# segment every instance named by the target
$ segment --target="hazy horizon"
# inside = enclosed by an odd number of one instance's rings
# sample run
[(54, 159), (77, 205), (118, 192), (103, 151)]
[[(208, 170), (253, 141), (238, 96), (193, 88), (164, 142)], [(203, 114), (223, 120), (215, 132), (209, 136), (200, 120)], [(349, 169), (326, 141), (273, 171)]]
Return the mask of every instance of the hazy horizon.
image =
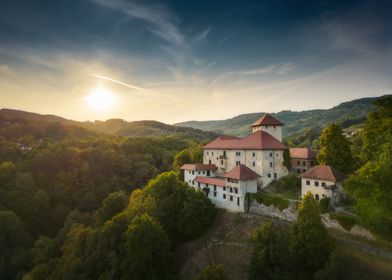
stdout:
[(44, 114), (52, 114), (80, 121), (119, 118), (131, 121), (151, 119), (167, 123), (175, 123), (190, 120), (219, 120), (250, 112), (276, 112), (284, 110), (297, 111), (315, 109), (327, 109), (346, 101), (366, 97), (380, 96), (392, 92), (392, 58), (391, 49), (392, 4), (388, 1), (317, 1), (313, 2), (271, 1), (247, 1), (239, 3), (235, 1), (199, 1), (157, 0), (148, 1), (126, 0), (49, 1), (40, 1), (40, 5), (26, 0), (0, 4), (0, 106)]

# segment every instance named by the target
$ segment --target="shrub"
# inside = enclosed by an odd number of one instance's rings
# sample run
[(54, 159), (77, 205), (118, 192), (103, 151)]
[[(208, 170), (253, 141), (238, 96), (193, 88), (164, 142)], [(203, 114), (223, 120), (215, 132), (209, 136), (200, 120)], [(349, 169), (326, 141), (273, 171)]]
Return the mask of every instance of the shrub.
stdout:
[(331, 214), (330, 217), (332, 219), (336, 219), (341, 226), (347, 231), (350, 231), (352, 227), (356, 224), (356, 218), (352, 216), (347, 215), (342, 213), (333, 213), (335, 214)]
[(221, 265), (210, 265), (203, 269), (203, 270), (196, 278), (196, 280), (226, 280), (228, 279), (226, 273), (225, 275), (224, 267)]
[(283, 177), (277, 180), (272, 181), (267, 188), (271, 190), (271, 191), (278, 192), (293, 192), (297, 193), (300, 192), (301, 185), (301, 181), (296, 174), (290, 174), (288, 175)]
[(330, 200), (330, 198), (325, 197), (320, 200), (320, 210), (323, 215), (325, 213), (328, 212)]
[(279, 209), (281, 211), (284, 209), (288, 208), (289, 204), (290, 203), (286, 200), (278, 197), (271, 196), (270, 194), (266, 193), (255, 193), (257, 194), (253, 194), (254, 199), (259, 203), (268, 206), (273, 205)]

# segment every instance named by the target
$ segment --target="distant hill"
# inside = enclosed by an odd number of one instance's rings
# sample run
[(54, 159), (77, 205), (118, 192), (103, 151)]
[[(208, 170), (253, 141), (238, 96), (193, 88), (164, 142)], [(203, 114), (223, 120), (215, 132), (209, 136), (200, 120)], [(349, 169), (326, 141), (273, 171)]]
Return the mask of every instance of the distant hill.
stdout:
[(120, 119), (110, 119), (106, 121), (82, 122), (72, 120), (53, 115), (45, 115), (18, 110), (8, 109), (0, 109), (0, 127), (4, 127), (11, 125), (17, 126), (18, 121), (25, 120), (36, 123), (59, 123), (63, 125), (87, 129), (92, 131), (124, 136), (128, 137), (141, 136), (150, 137), (169, 136), (178, 135), (198, 141), (206, 141), (211, 140), (217, 136), (214, 132), (208, 132), (188, 127), (174, 126), (155, 121), (138, 121), (130, 122)]
[[(283, 130), (284, 137), (286, 137), (303, 132), (304, 130), (311, 129), (319, 131), (328, 124), (334, 122), (340, 124), (343, 128), (362, 123), (366, 118), (368, 113), (373, 110), (373, 101), (377, 98), (364, 98), (342, 103), (330, 109), (322, 109), (302, 111), (283, 111), (272, 114), (280, 120), (285, 123)], [(250, 133), (250, 125), (264, 114), (263, 112), (256, 113), (244, 114), (225, 120), (199, 121), (188, 121), (174, 124), (178, 126), (189, 127), (215, 132), (219, 134), (223, 134), (239, 136), (244, 136)]]

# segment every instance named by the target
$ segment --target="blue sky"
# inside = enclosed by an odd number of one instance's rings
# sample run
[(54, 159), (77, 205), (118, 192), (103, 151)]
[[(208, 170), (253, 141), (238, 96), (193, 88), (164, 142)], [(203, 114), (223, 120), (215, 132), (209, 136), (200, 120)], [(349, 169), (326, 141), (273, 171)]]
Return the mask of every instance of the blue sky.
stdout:
[[(78, 120), (89, 120), (119, 117), (127, 120), (152, 119), (170, 123), (194, 119), (199, 120), (228, 118), (242, 113), (263, 111), (274, 112), (286, 109), (299, 110), (331, 107), (341, 102), (357, 98), (392, 93), (392, 76), (392, 6), (391, 1), (180, 1), (87, 0), (72, 1), (28, 1), (14, 0), (0, 3), (0, 106), (59, 115)], [(87, 105), (84, 98), (98, 87), (103, 88), (117, 99), (115, 105), (107, 110), (97, 111)]]

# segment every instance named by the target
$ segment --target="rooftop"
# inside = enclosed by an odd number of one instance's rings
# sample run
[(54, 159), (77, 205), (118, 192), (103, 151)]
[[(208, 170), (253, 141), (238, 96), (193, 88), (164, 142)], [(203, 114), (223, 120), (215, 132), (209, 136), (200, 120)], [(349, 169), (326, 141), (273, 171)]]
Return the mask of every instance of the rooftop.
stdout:
[(246, 165), (241, 164), (239, 165), (238, 165), (234, 168), (228, 172), (223, 176), (226, 178), (230, 178), (240, 180), (245, 180), (256, 179), (260, 176), (255, 172), (246, 166)]
[(300, 177), (303, 178), (316, 179), (335, 182), (342, 182), (345, 178), (346, 177), (344, 174), (332, 167), (327, 165), (318, 165), (301, 174)]
[(316, 157), (316, 153), (312, 150), (309, 148), (290, 148), (290, 156), (291, 158), (300, 159), (315, 159)]
[(217, 166), (214, 164), (207, 164), (197, 163), (195, 164), (185, 164), (180, 167), (180, 169), (185, 170), (197, 171), (206, 170), (217, 170)]
[(231, 150), (229, 149), (252, 150), (280, 150), (287, 149), (287, 146), (282, 143), (268, 133), (263, 131), (257, 131), (244, 138), (240, 138), (228, 136), (221, 136), (212, 141), (203, 147), (205, 149), (226, 149)]
[(205, 177), (197, 176), (194, 181), (197, 182), (207, 184), (219, 186), (225, 186), (225, 182), (224, 179), (213, 177)]
[(254, 123), (253, 122), (252, 127), (257, 126), (268, 125), (283, 126), (283, 123), (275, 118), (271, 115), (270, 114), (266, 114), (264, 115)]

